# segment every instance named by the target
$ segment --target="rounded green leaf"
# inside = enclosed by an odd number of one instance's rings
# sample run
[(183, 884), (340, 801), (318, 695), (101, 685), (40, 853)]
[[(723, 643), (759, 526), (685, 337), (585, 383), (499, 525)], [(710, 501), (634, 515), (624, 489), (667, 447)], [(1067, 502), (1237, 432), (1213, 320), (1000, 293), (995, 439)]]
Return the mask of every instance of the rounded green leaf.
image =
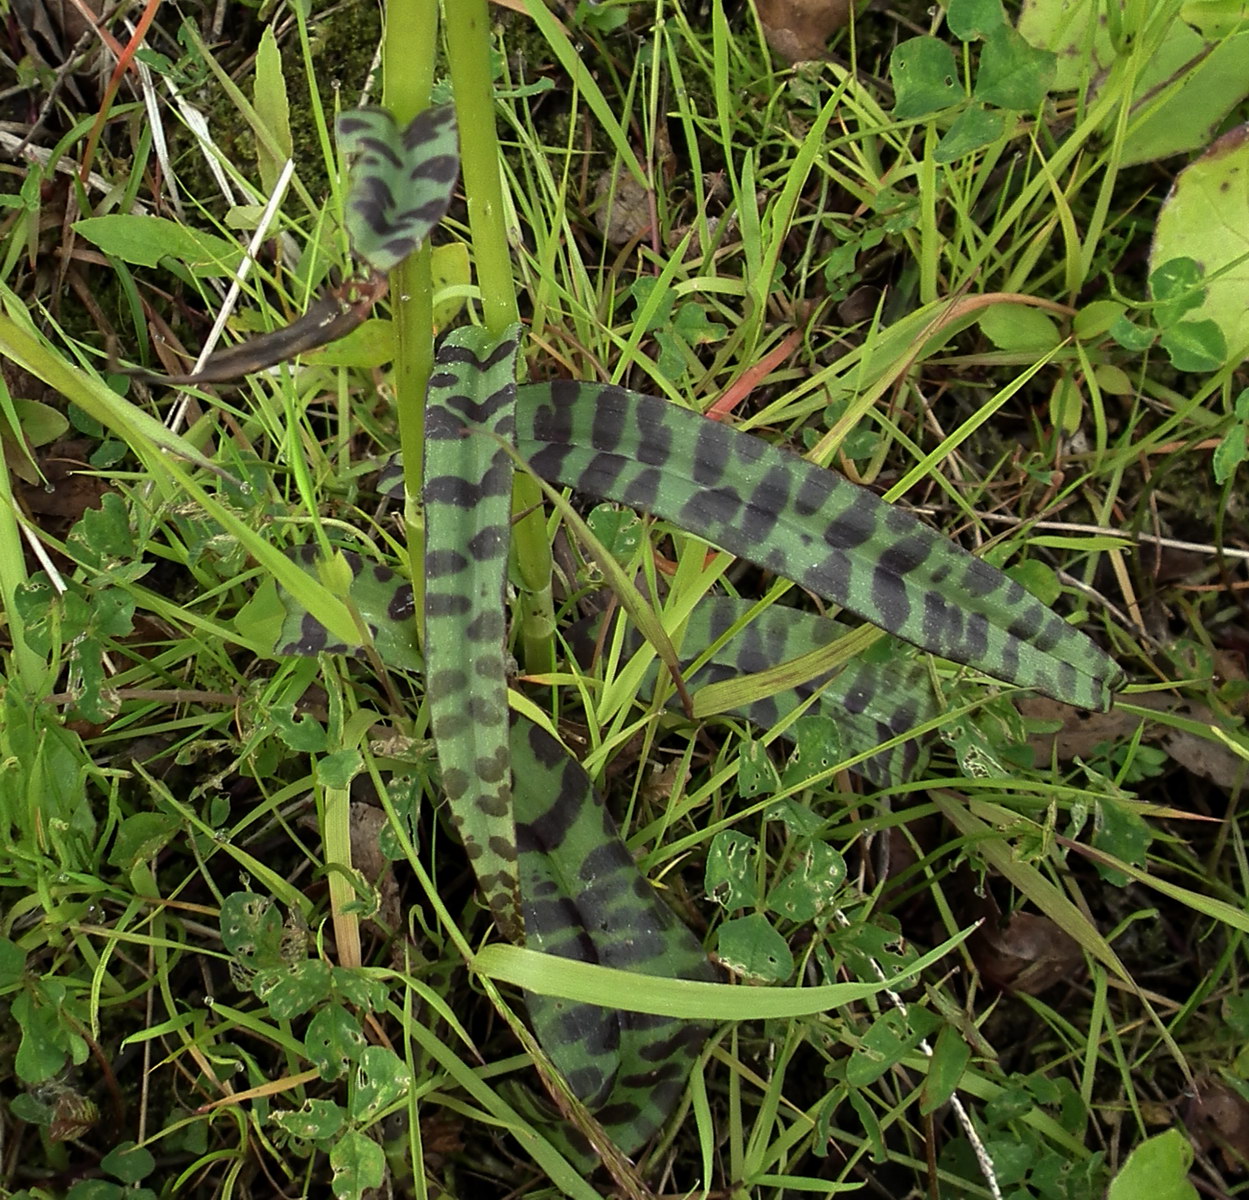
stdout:
[(274, 1112), (271, 1118), (274, 1124), (292, 1136), (307, 1141), (316, 1141), (335, 1137), (343, 1127), (347, 1116), (341, 1106), (331, 1101), (320, 1099), (308, 1099), (299, 1110)]
[(1048, 51), (1035, 48), (1011, 27), (1002, 24), (986, 38), (975, 81), (974, 95), (977, 100), (1011, 110), (1029, 112), (1039, 108), (1053, 84), (1056, 74), (1056, 57)]
[[(1243, 125), (1220, 138), (1206, 153), (1182, 171), (1159, 215), (1150, 254), (1150, 287), (1156, 299), (1171, 299), (1171, 276), (1177, 260), (1190, 260), (1199, 267), (1204, 291), (1189, 289), (1198, 302), (1189, 304), (1186, 314), (1194, 322), (1215, 324), (1238, 361), (1249, 348), (1249, 193), (1243, 184), (1249, 173), (1249, 125)], [(1181, 362), (1202, 361), (1218, 355), (1218, 349), (1201, 329), (1188, 329), (1178, 333), (1172, 328), (1172, 340), (1182, 340), (1185, 349), (1177, 361), (1175, 348), (1167, 347), (1180, 370), (1210, 370), (1209, 366), (1181, 366)], [(1226, 348), (1215, 364), (1220, 366), (1226, 357)], [(1160, 312), (1159, 324), (1168, 324)]]
[(786, 942), (762, 913), (753, 913), (726, 921), (719, 931), (717, 955), (722, 965), (737, 975), (750, 980), (766, 983), (783, 983), (793, 975), (794, 960)]
[(721, 830), (714, 835), (707, 857), (704, 884), (707, 894), (729, 911), (752, 906), (758, 902), (757, 877), (758, 845), (754, 840), (737, 830)]
[(1193, 1160), (1193, 1149), (1187, 1137), (1180, 1129), (1172, 1129), (1147, 1139), (1134, 1149), (1109, 1186), (1106, 1200), (1196, 1200), (1198, 1192), (1188, 1180), (1188, 1172)]
[(120, 1144), (110, 1151), (101, 1161), (100, 1165), (102, 1169), (123, 1183), (132, 1184), (139, 1183), (155, 1170), (155, 1160), (151, 1152), (144, 1147), (138, 1146), (131, 1140)]
[(329, 1081), (341, 1077), (352, 1063), (358, 1060), (366, 1044), (357, 1019), (341, 1005), (333, 1004), (318, 1011), (310, 1022), (304, 1039), (306, 1056), (319, 1071), (323, 1079)]
[(918, 37), (903, 42), (894, 49), (891, 59), (890, 72), (895, 91), (894, 116), (901, 120), (920, 118), (949, 107), (963, 99), (964, 93), (960, 83), (952, 49), (945, 43), (933, 37)]
[(814, 841), (800, 851), (797, 863), (771, 891), (767, 900), (768, 911), (784, 919), (799, 923), (823, 923), (831, 918), (836, 907), (837, 898), (846, 880), (847, 870), (844, 859), (838, 851), (823, 842)]
[(934, 160), (940, 163), (953, 163), (967, 155), (997, 142), (1006, 131), (1007, 116), (1000, 110), (986, 108), (978, 104), (972, 104), (958, 116), (940, 140), (933, 153)]
[(355, 1086), (350, 1097), (349, 1114), (352, 1120), (367, 1124), (406, 1093), (411, 1084), (411, 1076), (407, 1066), (392, 1050), (382, 1046), (365, 1046), (357, 1064)]
[(227, 895), (222, 904), (220, 918), (220, 931), (224, 946), (243, 966), (253, 970), (282, 965), (283, 924), (282, 917), (271, 899), (254, 893), (240, 892)]
[(368, 1189), (381, 1187), (386, 1163), (380, 1146), (358, 1130), (349, 1130), (334, 1146), (330, 1153), (330, 1161), (333, 1174), (331, 1184), (335, 1196), (342, 1200), (359, 1200)]
[(948, 28), (960, 41), (967, 42), (985, 36), (1005, 24), (1005, 16), (1000, 0), (949, 0), (946, 16)]

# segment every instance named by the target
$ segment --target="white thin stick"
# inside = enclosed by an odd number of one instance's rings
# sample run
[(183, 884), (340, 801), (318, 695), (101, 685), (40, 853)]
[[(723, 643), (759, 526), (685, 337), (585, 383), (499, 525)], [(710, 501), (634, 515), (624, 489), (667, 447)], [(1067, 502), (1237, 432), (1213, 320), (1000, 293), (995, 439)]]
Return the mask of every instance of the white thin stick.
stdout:
[(195, 138), (198, 146), (223, 196), (232, 207), (238, 203), (228, 177), (220, 162), (226, 157), (212, 138), (207, 120), (201, 112), (186, 100), (169, 77), (165, 76), (163, 81), (189, 130)]
[[(22, 519), (19, 527), (31, 550), (45, 572), (53, 588), (59, 596), (64, 596), (68, 589), (63, 577), (50, 557), (35, 531)], [(102, 652), (101, 657), (102, 666), (111, 674), (116, 673), (116, 668), (107, 652)], [(82, 641), (86, 633), (77, 635), (73, 642)]]
[[(1096, 525), (1047, 520), (1033, 520), (1004, 514), (974, 512), (976, 519), (985, 523), (1016, 527), (1027, 524), (1031, 529), (1061, 533), (1099, 535), (1162, 548), (1205, 554), (1215, 558), (1220, 552), (1227, 559), (1249, 562), (1249, 551), (1227, 547), (1219, 548), (1211, 544), (1192, 542), (1122, 529), (1112, 529)], [(917, 506), (909, 510), (917, 514), (930, 515), (943, 515), (951, 510), (938, 506)]]
[[(286, 159), (273, 192), (262, 213), (256, 229), (225, 297), (217, 317), (190, 373), (194, 374), (201, 371), (216, 345), (228, 319), (237, 303), (242, 287), (256, 259), (260, 247), (268, 235), (270, 226), (275, 218), (294, 171), (294, 160)], [(169, 427), (176, 431), (184, 419), (189, 398), (184, 394), (170, 416)]]
[[(185, 216), (171, 162), (159, 102), (150, 69), (139, 59), (134, 60), (139, 72), (142, 97), (152, 133), (154, 150), (160, 167), (164, 184), (168, 191), (171, 205), (179, 220), (184, 222)], [(131, 22), (127, 21), (127, 25), (133, 36), (135, 29)]]
[[(12, 156), (23, 158), (31, 162), (36, 162), (45, 167), (52, 161), (52, 150), (27, 141), (8, 131), (0, 130), (0, 148)], [(88, 188), (105, 193), (116, 190), (117, 185), (96, 172), (90, 172), (86, 182)], [(61, 174), (77, 176), (82, 165), (69, 157), (61, 156), (53, 165), (53, 170)], [(136, 199), (132, 207), (131, 212), (147, 215), (151, 210), (147, 205)]]
[[(982, 1175), (994, 1200), (1004, 1200), (996, 1175), (992, 1159), (975, 1128), (970, 1116), (957, 1093), (952, 1093), (949, 1102), (964, 1133), (970, 1144)], [(882, 990), (905, 1020), (909, 1015), (909, 1005), (893, 990), (887, 986)], [(879, 981), (885, 984), (887, 976), (875, 959), (869, 956), (869, 961)], [(918, 1042), (919, 1050), (930, 1060), (933, 1056), (933, 1050), (925, 1037)], [(834, 918), (845, 928), (849, 928), (850, 921), (839, 911)]]

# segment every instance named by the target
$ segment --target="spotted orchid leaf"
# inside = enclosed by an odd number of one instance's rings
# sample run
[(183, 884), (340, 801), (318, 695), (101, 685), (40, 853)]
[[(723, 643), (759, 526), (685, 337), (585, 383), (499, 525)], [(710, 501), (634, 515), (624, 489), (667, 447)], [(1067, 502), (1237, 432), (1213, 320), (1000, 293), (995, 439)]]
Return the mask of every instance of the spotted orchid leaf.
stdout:
[[(789, 578), (932, 652), (1083, 707), (1104, 707), (1123, 677), (1108, 656), (1014, 583), (915, 520), (833, 473), (670, 403), (609, 387), (560, 383), (514, 387), (514, 332), (501, 343), (476, 330), (448, 338), (429, 389), (425, 472), (427, 693), (450, 811), (502, 930), (550, 953), (653, 973), (705, 978), (709, 969), (696, 945), (641, 877), (579, 766), (535, 726), (517, 722), (509, 741), (503, 639), (512, 443), (540, 477), (642, 509)], [(631, 1153), (663, 1123), (681, 1089), (704, 1029), (531, 996), (528, 1006), (540, 1043), (617, 1144)], [(850, 754), (899, 737), (934, 714), (937, 700), (916, 674), (855, 663), (749, 705), (750, 716), (770, 722), (817, 690), (832, 701)], [(769, 665), (840, 635), (838, 628), (777, 609), (754, 617), (691, 677), (699, 685)], [(739, 609), (715, 601), (686, 633), (682, 665), (741, 620)], [(890, 753), (867, 759), (862, 769), (883, 784), (901, 781), (918, 762), (919, 747), (902, 740)]]
[(426, 109), (401, 131), (388, 111), (376, 108), (350, 110), (340, 115), (336, 125), (340, 150), (355, 157), (344, 215), (354, 252), (378, 271), (388, 272), (410, 255), (444, 216), (452, 199), (459, 168), (458, 149), (454, 109), (450, 105)]
[[(860, 656), (797, 684), (727, 710), (763, 729), (772, 729), (798, 707), (814, 699), (806, 711), (836, 720), (845, 759), (855, 758), (896, 739), (937, 716), (941, 709), (928, 672), (914, 655), (896, 655), (886, 661)], [(831, 645), (850, 631), (843, 622), (776, 604), (745, 619), (756, 605), (734, 597), (710, 596), (702, 600), (686, 622), (680, 658), (687, 688), (696, 695), (705, 686), (760, 672)], [(887, 750), (881, 750), (858, 762), (852, 769), (880, 788), (894, 787), (915, 777), (926, 760), (925, 739), (907, 738)], [(581, 651), (597, 638), (597, 618), (572, 631), (569, 641)], [(651, 696), (660, 673), (657, 665), (650, 668), (639, 691), (642, 696)], [(696, 659), (704, 659), (704, 649), (730, 635), (697, 669), (689, 671)], [(630, 652), (642, 644), (639, 634), (629, 629), (624, 646)], [(792, 725), (784, 736), (792, 739)], [(679, 708), (674, 696), (668, 703)]]
[(515, 361), (518, 327), (499, 338), (480, 328), (466, 327), (448, 335), (441, 348), (427, 389), (423, 494), (426, 521), (424, 618), (427, 698), (448, 808), (499, 928), (515, 942), (523, 937), (509, 762), (504, 598), (509, 542), (513, 464), (506, 448), (514, 442)]
[(649, 512), (762, 567), (794, 581), (918, 647), (1079, 707), (1104, 710), (1124, 676), (1116, 664), (1087, 638), (997, 569), (967, 553), (906, 513), (836, 474), (763, 441), (660, 399), (609, 386), (560, 382), (522, 387), (517, 393), (517, 445), (539, 477)]
[[(554, 955), (658, 976), (713, 981), (717, 976), (697, 940), (639, 874), (637, 866), (585, 771), (551, 736), (529, 721), (515, 721), (511, 740), (526, 945)], [(704, 1024), (617, 1010), (527, 992), (526, 1003), (535, 1034), (576, 1095), (598, 1119), (624, 1153), (631, 1154), (662, 1127), (685, 1086), (689, 1070), (710, 1030)]]
[[(416, 637), (413, 586), (387, 566), (368, 562), (354, 551), (339, 551), (351, 574), (348, 597), (365, 622), (372, 636), (374, 646), (383, 663), (392, 668), (420, 671), (424, 665)], [(288, 592), (279, 588), (278, 597), (285, 615), (274, 647), (277, 655), (308, 657), (319, 653), (365, 655), (364, 648), (339, 640), (295, 602)], [(317, 552), (315, 546), (307, 545), (294, 549), (289, 556), (315, 578), (317, 574)]]

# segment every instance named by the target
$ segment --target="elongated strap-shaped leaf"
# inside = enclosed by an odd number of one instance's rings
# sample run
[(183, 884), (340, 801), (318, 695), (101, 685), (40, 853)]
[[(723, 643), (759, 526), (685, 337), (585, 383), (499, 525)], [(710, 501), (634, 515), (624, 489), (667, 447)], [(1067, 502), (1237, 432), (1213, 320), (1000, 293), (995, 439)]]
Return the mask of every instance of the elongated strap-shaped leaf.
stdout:
[(378, 271), (388, 272), (410, 255), (446, 213), (460, 169), (454, 109), (448, 105), (424, 110), (401, 132), (390, 113), (377, 107), (343, 112), (337, 119), (338, 143), (344, 153), (358, 155), (352, 167), (344, 217), (354, 251)]
[(504, 591), (510, 533), (512, 461), (500, 442), (512, 443), (514, 430), (516, 327), (500, 339), (480, 328), (464, 328), (449, 335), (440, 349), (427, 392), (423, 495), (426, 522), (424, 618), (427, 696), (443, 784), (452, 822), (462, 839), (487, 901), (504, 935), (519, 942), (522, 931), (508, 737)]
[[(514, 723), (511, 746), (515, 776), (516, 822), (527, 945), (554, 955), (626, 969), (645, 975), (713, 980), (716, 975), (700, 945), (642, 876), (586, 773), (552, 737), (528, 721)], [(633, 1152), (662, 1127), (686, 1083), (691, 1065), (710, 1029), (703, 1024), (621, 1011), (529, 994), (527, 1004), (536, 1035), (571, 1087), (627, 1155)]]
[(517, 390), (517, 442), (521, 454), (541, 477), (650, 512), (735, 554), (802, 585), (923, 649), (1076, 706), (1105, 710), (1124, 676), (1110, 658), (1016, 583), (862, 487), (770, 444), (667, 402), (608, 386), (555, 382)]
[[(937, 715), (940, 708), (928, 673), (914, 655), (875, 662), (861, 656), (804, 683), (729, 711), (767, 730), (814, 694), (817, 700), (808, 711), (825, 715), (838, 722), (843, 753), (849, 758), (888, 741)], [(848, 626), (836, 620), (775, 604), (752, 617), (749, 623), (715, 652), (708, 662), (684, 678), (690, 690), (765, 670), (829, 644), (850, 631)], [(755, 606), (750, 601), (724, 596), (710, 596), (700, 602), (687, 621), (680, 653), (681, 666), (686, 669), (710, 645), (725, 635)], [(880, 788), (895, 786), (913, 778), (925, 755), (920, 741), (912, 739), (862, 761), (852, 768)], [(583, 645), (597, 633), (597, 619), (572, 633), (573, 646)], [(639, 694), (651, 695), (659, 673), (657, 664), (649, 670)], [(630, 629), (624, 644), (630, 652), (642, 643), (639, 634)]]

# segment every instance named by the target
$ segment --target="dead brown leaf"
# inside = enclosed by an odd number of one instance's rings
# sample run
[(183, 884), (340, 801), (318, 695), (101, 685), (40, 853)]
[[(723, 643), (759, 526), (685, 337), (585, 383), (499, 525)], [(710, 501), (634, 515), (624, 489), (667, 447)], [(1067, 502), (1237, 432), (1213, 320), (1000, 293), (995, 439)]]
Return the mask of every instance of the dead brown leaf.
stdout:
[[(1090, 758), (1100, 743), (1125, 741), (1134, 736), (1142, 720), (1140, 715), (1117, 707), (1106, 713), (1086, 712), (1043, 697), (1021, 698), (1016, 704), (1024, 717), (1058, 724), (1056, 731), (1035, 734), (1029, 741), (1040, 762), (1056, 758), (1061, 762)], [(1249, 764), (1215, 737), (1159, 723), (1148, 723), (1143, 735), (1145, 741), (1160, 745), (1176, 763), (1215, 786), (1230, 791), (1242, 786), (1249, 777)], [(1148, 708), (1201, 725), (1216, 727), (1226, 724), (1211, 709), (1198, 703), (1182, 701), (1163, 693), (1131, 696), (1133, 706)]]
[(827, 40), (849, 20), (852, 0), (757, 0), (758, 15), (770, 47), (791, 63), (825, 57)]
[(1249, 1173), (1249, 1102), (1230, 1086), (1218, 1080), (1206, 1080), (1197, 1082), (1195, 1093), (1185, 1112), (1185, 1122), (1190, 1133), (1200, 1148), (1209, 1153), (1217, 1148), (1228, 1173)]
[(998, 987), (1012, 992), (1037, 995), (1057, 983), (1075, 978), (1083, 972), (1084, 962), (1080, 947), (1051, 918), (1042, 915), (1016, 912), (1004, 921), (991, 916), (972, 937), (969, 944), (974, 961), (984, 977)]

